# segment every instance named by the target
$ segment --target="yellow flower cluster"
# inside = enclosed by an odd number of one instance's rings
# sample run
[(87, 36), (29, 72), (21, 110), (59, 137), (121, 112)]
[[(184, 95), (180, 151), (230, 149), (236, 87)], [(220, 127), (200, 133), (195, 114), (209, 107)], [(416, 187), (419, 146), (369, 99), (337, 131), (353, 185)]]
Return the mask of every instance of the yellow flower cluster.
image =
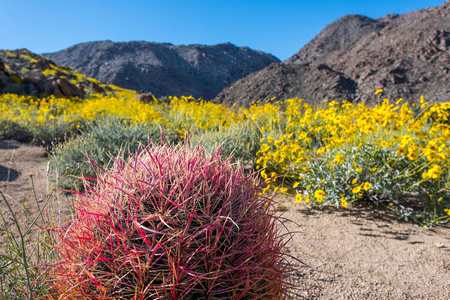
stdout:
[[(290, 185), (296, 191), (296, 201), (300, 202), (307, 198), (315, 200), (318, 204), (335, 203), (344, 207), (356, 200), (362, 198), (396, 197), (401, 194), (421, 190), (431, 194), (445, 194), (445, 188), (449, 186), (448, 178), (450, 147), (450, 126), (449, 121), (450, 103), (442, 103), (431, 106), (421, 98), (421, 110), (400, 99), (393, 105), (387, 98), (374, 107), (346, 102), (339, 103), (334, 101), (325, 105), (313, 107), (297, 99), (285, 100), (285, 111), (279, 107), (277, 111), (272, 104), (263, 105), (252, 111), (267, 111), (261, 132), (263, 136), (260, 149), (257, 154), (256, 167), (274, 174), (283, 181), (268, 181), (268, 191), (279, 185)], [(440, 179), (438, 183), (424, 183), (427, 179)], [(441, 206), (450, 205), (447, 195), (446, 205), (439, 201)], [(392, 193), (384, 192), (383, 188), (394, 190)], [(363, 183), (356, 185), (359, 179)]]
[(163, 110), (166, 117), (167, 126), (175, 126), (179, 133), (184, 135), (185, 130), (192, 133), (195, 133), (207, 131), (216, 131), (221, 128), (225, 128), (234, 123), (243, 120), (244, 115), (234, 110), (227, 109), (224, 105), (214, 104), (208, 101), (197, 100), (191, 96), (189, 97), (169, 97), (170, 103), (159, 108)]
[(322, 203), (324, 199), (325, 193), (326, 195), (325, 191), (321, 190), (316, 190), (314, 193), (314, 195), (317, 200), (317, 202)]
[(29, 128), (46, 126), (46, 124), (67, 123), (77, 124), (81, 121), (92, 121), (104, 115), (115, 116), (123, 119), (130, 124), (147, 122), (159, 124), (164, 129), (174, 129), (182, 138), (186, 130), (191, 133), (198, 134), (205, 132), (215, 131), (226, 128), (232, 124), (245, 121), (247, 109), (228, 109), (224, 106), (205, 101), (198, 101), (191, 97), (171, 97), (170, 103), (143, 103), (134, 99), (137, 93), (113, 86), (113, 91), (107, 95), (93, 94), (87, 99), (69, 98), (50, 96), (42, 99), (35, 97), (12, 94), (5, 94), (0, 96), (0, 120), (13, 122)]
[(28, 127), (39, 126), (43, 126), (48, 123), (59, 121), (70, 123), (79, 120), (93, 120), (105, 114), (117, 116), (137, 122), (153, 121), (162, 122), (160, 113), (151, 106), (138, 101), (110, 96), (95, 96), (83, 101), (79, 99), (60, 98), (53, 96), (41, 99), (35, 97), (25, 96), (20, 96), (13, 94), (0, 95), (0, 107), (1, 119), (11, 121)]
[(80, 101), (76, 99), (58, 98), (51, 96), (43, 99), (27, 96), (21, 96), (14, 94), (5, 94), (0, 96), (0, 111), (2, 120), (7, 120), (18, 123), (25, 126), (43, 126), (46, 121), (53, 120), (58, 118), (66, 122), (70, 122), (76, 119), (80, 106)]
[(190, 135), (205, 136), (212, 133), (219, 135), (232, 127), (248, 128), (256, 136), (259, 147), (254, 162), (266, 184), (264, 191), (295, 192), (295, 201), (324, 205), (330, 203), (345, 207), (360, 198), (385, 199), (389, 200), (405, 193), (419, 194), (439, 212), (450, 207), (450, 196), (447, 191), (449, 186), (450, 124), (449, 119), (450, 103), (440, 103), (431, 106), (422, 99), (420, 109), (400, 99), (392, 105), (387, 98), (374, 107), (346, 102), (339, 103), (335, 101), (313, 106), (298, 98), (263, 104), (257, 102), (248, 108), (235, 107), (230, 108), (191, 97), (169, 97), (169, 101), (144, 104), (134, 99), (136, 92), (113, 87), (113, 91), (105, 95), (94, 94), (85, 100), (50, 97), (43, 99), (8, 94), (0, 96), (0, 121), (14, 122), (26, 126), (45, 126), (50, 123), (61, 122), (73, 124), (94, 120), (103, 115), (115, 115), (130, 124), (147, 122), (159, 124), (166, 132), (173, 132), (181, 138), (188, 131)]
[(424, 179), (438, 179), (442, 172), (442, 168), (438, 165), (433, 165), (428, 171), (423, 173), (422, 175)]

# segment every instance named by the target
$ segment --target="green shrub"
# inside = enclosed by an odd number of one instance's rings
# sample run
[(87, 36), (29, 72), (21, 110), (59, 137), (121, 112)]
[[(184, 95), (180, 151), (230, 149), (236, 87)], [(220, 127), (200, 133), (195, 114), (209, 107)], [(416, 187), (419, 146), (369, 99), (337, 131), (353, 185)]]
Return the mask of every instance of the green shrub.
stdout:
[(68, 175), (62, 183), (62, 187), (67, 188), (72, 188), (73, 184), (80, 185), (79, 177), (84, 177), (95, 178), (96, 174), (89, 160), (91, 160), (102, 167), (106, 167), (110, 161), (111, 157), (118, 156), (121, 152), (135, 153), (140, 144), (146, 143), (149, 141), (158, 141), (161, 137), (161, 128), (155, 124), (137, 123), (139, 124), (130, 124), (128, 120), (109, 116), (105, 116), (93, 122), (86, 123), (86, 124), (80, 135), (72, 137), (64, 143), (57, 146), (52, 153), (51, 163), (56, 170), (57, 176)]
[(262, 135), (253, 123), (241, 122), (232, 125), (226, 128), (222, 128), (217, 131), (210, 131), (200, 135), (189, 135), (193, 145), (200, 143), (204, 148), (210, 151), (217, 150), (220, 146), (222, 158), (226, 158), (231, 156), (232, 161), (240, 161), (247, 166), (253, 167), (255, 163), (256, 153), (259, 149), (260, 145), (259, 141)]

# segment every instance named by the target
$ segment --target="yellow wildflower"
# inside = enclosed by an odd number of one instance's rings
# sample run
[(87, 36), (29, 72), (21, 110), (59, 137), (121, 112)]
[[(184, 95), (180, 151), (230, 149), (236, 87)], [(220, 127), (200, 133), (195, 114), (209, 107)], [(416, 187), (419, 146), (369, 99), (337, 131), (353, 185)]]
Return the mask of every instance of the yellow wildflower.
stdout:
[(341, 202), (341, 206), (343, 207), (347, 207), (348, 203), (346, 199), (344, 198), (342, 194), (341, 195), (341, 199), (340, 197)]
[(314, 195), (317, 200), (319, 203), (323, 202), (325, 193), (326, 192), (322, 190), (318, 190), (316, 191), (315, 191)]
[(365, 182), (363, 186), (363, 188), (366, 192), (367, 191), (372, 187), (372, 184), (368, 182)]
[(326, 148), (325, 147), (321, 147), (317, 149), (316, 152), (317, 154), (321, 154), (324, 153)]
[(268, 177), (267, 172), (266, 174), (266, 170), (262, 170), (260, 173), (260, 174), (263, 179), (267, 179)]
[(386, 141), (382, 141), (380, 144), (381, 147), (386, 148), (390, 146), (390, 143)]
[(356, 187), (355, 186), (352, 190), (353, 195), (354, 194), (358, 194), (361, 190), (361, 185)]
[(441, 153), (436, 154), (435, 159), (438, 161), (445, 161), (447, 156), (445, 153), (441, 152)]
[(398, 155), (406, 155), (408, 150), (405, 148), (399, 148), (397, 151)]
[(338, 164), (342, 164), (344, 162), (345, 156), (342, 154), (338, 154), (335, 156), (335, 160)]
[(407, 157), (412, 161), (414, 161), (418, 159), (419, 153), (418, 147), (415, 145), (411, 146), (410, 146), (408, 150), (408, 154)]
[(438, 165), (433, 165), (433, 166), (428, 172), (430, 178), (437, 179), (441, 173), (442, 170), (440, 166)]
[(422, 175), (423, 179), (435, 179), (439, 178), (440, 175), (442, 171), (441, 167), (438, 165), (433, 165), (427, 172), (423, 172)]

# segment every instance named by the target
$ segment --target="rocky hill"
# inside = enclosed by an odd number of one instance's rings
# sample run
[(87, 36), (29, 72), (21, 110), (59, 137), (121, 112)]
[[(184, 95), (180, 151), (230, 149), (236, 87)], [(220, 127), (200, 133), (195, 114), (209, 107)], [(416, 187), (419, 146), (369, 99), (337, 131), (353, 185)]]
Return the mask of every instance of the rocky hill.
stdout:
[(118, 43), (108, 41), (99, 41), (79, 44), (55, 53), (47, 53), (43, 55), (59, 64), (71, 67), (81, 73), (107, 83), (134, 90), (151, 92), (157, 97), (170, 95), (174, 96), (191, 95), (197, 98), (201, 97), (208, 100), (213, 98), (227, 85), (253, 72), (260, 70), (274, 62), (280, 62), (277, 58), (264, 52), (252, 50), (246, 47), (238, 47), (230, 43), (220, 44), (212, 46), (198, 45), (183, 45), (179, 46), (163, 43), (136, 42)]
[(307, 95), (308, 100), (313, 99), (313, 101), (327, 99), (350, 99), (355, 93), (357, 86), (353, 80), (323, 64), (315, 65), (301, 65), (277, 63), (273, 63), (265, 69), (251, 74), (225, 88), (212, 102), (230, 105), (235, 104), (242, 106), (247, 106), (252, 102), (259, 100), (266, 101), (274, 97), (278, 100), (282, 100), (297, 97), (302, 99), (301, 95)]
[(310, 102), (325, 100), (346, 100), (373, 103), (378, 100), (373, 91), (379, 88), (384, 89), (384, 95), (394, 100), (401, 98), (416, 103), (422, 93), (429, 102), (450, 101), (450, 0), (439, 6), (415, 11), (402, 15), (393, 14), (375, 20), (360, 15), (348, 15), (332, 23), (297, 53), (282, 63), (273, 64), (234, 83), (224, 89), (213, 101), (217, 103), (238, 104), (245, 105), (256, 100), (267, 100), (277, 96), (279, 100), (294, 97), (303, 98)]
[(103, 93), (106, 91), (120, 90), (116, 87), (107, 85), (97, 80), (85, 76), (77, 72), (70, 68), (60, 66), (40, 55), (31, 52), (25, 49), (10, 51), (0, 49), (0, 94), (13, 93), (21, 95), (43, 96), (54, 95), (59, 96), (83, 98), (89, 93)]
[(339, 57), (343, 56), (348, 50), (352, 48), (364, 37), (371, 33), (376, 32), (384, 28), (389, 23), (385, 21), (376, 20), (360, 15), (347, 15), (330, 24), (322, 31), (309, 43), (297, 53), (285, 61), (285, 63), (306, 64), (315, 63), (319, 64), (328, 61), (332, 61)]

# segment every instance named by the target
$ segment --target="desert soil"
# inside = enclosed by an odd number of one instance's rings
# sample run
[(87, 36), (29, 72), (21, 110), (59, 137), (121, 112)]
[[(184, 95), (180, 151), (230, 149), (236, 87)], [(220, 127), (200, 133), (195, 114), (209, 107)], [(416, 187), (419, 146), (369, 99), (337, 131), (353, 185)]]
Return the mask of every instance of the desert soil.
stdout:
[[(330, 207), (320, 211), (310, 209), (306, 206), (294, 203), (291, 198), (280, 198), (276, 205), (278, 214), (293, 221), (283, 223), (289, 231), (297, 231), (287, 248), (289, 254), (303, 261), (305, 265), (298, 264), (290, 279), (298, 289), (291, 299), (450, 299), (450, 225), (442, 225), (432, 228), (424, 228), (398, 221), (391, 213), (367, 205), (337, 209)], [(23, 207), (24, 202), (30, 216), (37, 212), (30, 176), (32, 174), (38, 199), (44, 199), (50, 186), (46, 172), (48, 160), (42, 148), (9, 140), (0, 140), (0, 189), (10, 201), (19, 218), (24, 218)], [(0, 203), (0, 207), (4, 213), (6, 209), (5, 203)], [(3, 239), (0, 232), (0, 244)]]

